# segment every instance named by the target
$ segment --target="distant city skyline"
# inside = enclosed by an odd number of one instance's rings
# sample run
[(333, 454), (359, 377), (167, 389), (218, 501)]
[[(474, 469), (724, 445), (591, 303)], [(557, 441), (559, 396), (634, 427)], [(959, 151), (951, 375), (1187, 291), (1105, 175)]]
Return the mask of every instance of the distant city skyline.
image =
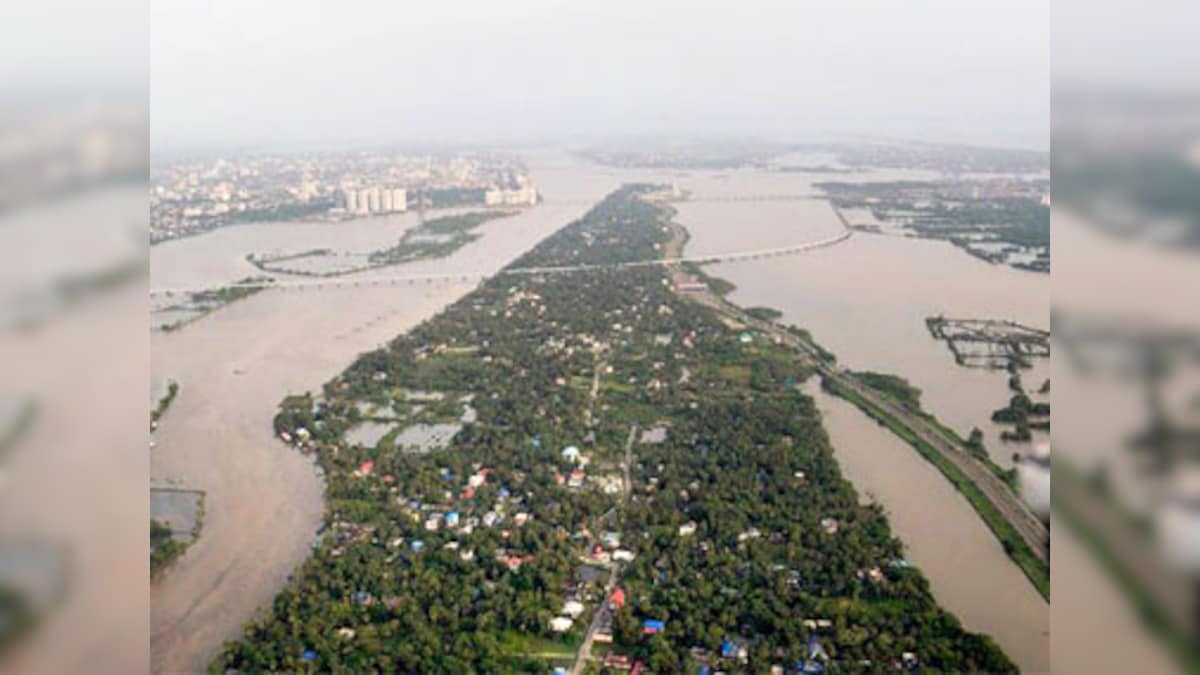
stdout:
[(597, 5), (532, 0), (497, 7), (476, 0), (414, 6), (385, 3), (292, 3), (284, 13), (271, 3), (203, 4), (188, 0), (151, 4), (151, 136), (154, 153), (219, 148), (273, 148), (436, 143), (458, 144), (581, 143), (634, 136), (702, 136), (783, 138), (862, 134), (929, 141), (1044, 149), (1048, 146), (1050, 63), (1049, 3), (1032, 1), (989, 5), (931, 0), (907, 3), (857, 2), (811, 5), (762, 3), (732, 11), (729, 4), (616, 2)]

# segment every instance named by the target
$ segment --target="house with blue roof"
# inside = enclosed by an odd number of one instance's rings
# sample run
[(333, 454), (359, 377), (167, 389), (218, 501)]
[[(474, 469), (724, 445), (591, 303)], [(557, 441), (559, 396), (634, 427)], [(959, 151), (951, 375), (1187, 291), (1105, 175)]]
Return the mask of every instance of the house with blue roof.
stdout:
[(647, 635), (656, 634), (665, 630), (665, 621), (650, 619), (644, 621), (643, 627), (644, 625), (643, 633)]

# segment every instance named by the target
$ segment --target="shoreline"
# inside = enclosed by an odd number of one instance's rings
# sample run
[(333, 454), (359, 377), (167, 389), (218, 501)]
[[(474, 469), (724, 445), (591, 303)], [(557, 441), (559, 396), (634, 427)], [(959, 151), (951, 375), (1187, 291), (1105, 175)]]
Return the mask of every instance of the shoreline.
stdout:
[[(262, 293), (229, 305), (174, 334), (152, 334), (152, 371), (176, 379), (189, 393), (173, 404), (172, 413), (160, 427), (151, 460), (151, 481), (174, 481), (208, 493), (205, 532), (151, 589), (151, 657), (153, 672), (203, 671), (219, 653), (225, 642), (240, 637), (245, 622), (260, 614), (310, 554), (311, 541), (324, 516), (323, 483), (316, 474), (312, 459), (279, 442), (270, 427), (281, 398), (290, 393), (315, 390), (350, 364), (357, 355), (409, 330), (476, 287), (473, 281), (410, 288), (378, 288), (365, 295), (358, 288), (332, 289), (319, 294)], [(493, 241), (495, 229), (447, 259), (429, 262), (442, 268), (499, 269), (569, 223), (586, 208), (552, 201), (522, 213), (504, 241)], [(245, 338), (247, 330), (260, 332), (252, 345)]]

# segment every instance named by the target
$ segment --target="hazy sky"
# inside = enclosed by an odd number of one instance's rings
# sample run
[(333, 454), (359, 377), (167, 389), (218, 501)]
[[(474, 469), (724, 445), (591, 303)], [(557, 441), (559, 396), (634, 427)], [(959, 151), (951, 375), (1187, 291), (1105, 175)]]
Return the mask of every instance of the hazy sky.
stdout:
[(476, 0), (468, 1), (370, 2), (156, 0), (150, 3), (152, 141), (158, 150), (220, 146), (562, 140), (653, 134), (799, 137), (838, 132), (1045, 148), (1048, 130), (1050, 66), (1050, 3), (1045, 0), (978, 2), (955, 0), (772, 2)]

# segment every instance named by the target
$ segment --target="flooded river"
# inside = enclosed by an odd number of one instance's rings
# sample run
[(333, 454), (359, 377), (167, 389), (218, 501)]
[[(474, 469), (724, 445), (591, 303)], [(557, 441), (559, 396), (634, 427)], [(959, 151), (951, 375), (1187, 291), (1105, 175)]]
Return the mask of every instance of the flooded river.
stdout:
[[(440, 283), (393, 287), (264, 292), (224, 308), (174, 333), (152, 335), (153, 378), (178, 380), (181, 392), (161, 424), (152, 461), (152, 481), (207, 491), (204, 533), (152, 591), (153, 660), (157, 670), (203, 667), (259, 607), (265, 606), (305, 556), (321, 515), (321, 486), (310, 461), (271, 438), (269, 422), (282, 395), (315, 389), (349, 364), (355, 355), (400, 334), (471, 290), (473, 283)], [(933, 315), (1010, 319), (1042, 328), (1048, 327), (1048, 277), (984, 263), (943, 242), (857, 234), (845, 243), (796, 256), (711, 266), (709, 271), (738, 285), (731, 299), (745, 306), (764, 305), (782, 310), (785, 320), (807, 328), (846, 365), (904, 375), (923, 390), (925, 406), (963, 434), (980, 425), (998, 462), (1008, 461), (988, 418), (1009, 397), (1005, 374), (959, 368), (945, 345), (930, 338), (923, 321)], [(1049, 610), (966, 503), (925, 460), (845, 403), (818, 396), (838, 458), (856, 487), (883, 502), (913, 561), (924, 570), (940, 603), (974, 629), (992, 634), (1023, 670), (1047, 671)], [(492, 272), (580, 214), (621, 183), (646, 179), (675, 182), (697, 201), (678, 204), (678, 220), (692, 232), (686, 256), (785, 246), (827, 238), (842, 226), (813, 184), (820, 176), (757, 171), (679, 172), (619, 170), (583, 164), (562, 152), (536, 151), (526, 157), (546, 203), (519, 215), (484, 223), (481, 238), (447, 258), (369, 272), (363, 276)], [(262, 273), (245, 261), (246, 254), (318, 248), (368, 249), (391, 243), (417, 222), (414, 213), (338, 224), (269, 224), (238, 226), (153, 248), (152, 288), (221, 284)], [(826, 177), (832, 180), (875, 180), (926, 175), (892, 172)], [(789, 195), (788, 200), (720, 201), (749, 195)], [(1026, 385), (1038, 386), (1045, 374), (1026, 374)]]
[[(1045, 329), (1049, 327), (1049, 276), (985, 263), (944, 242), (858, 233), (843, 243), (796, 256), (710, 265), (709, 272), (737, 284), (729, 299), (742, 306), (767, 306), (782, 311), (784, 321), (806, 328), (847, 367), (902, 375), (922, 390), (922, 405), (965, 436), (977, 425), (995, 461), (1008, 466), (1012, 450), (1029, 446), (1003, 444), (989, 414), (1010, 398), (1006, 373), (958, 367), (946, 345), (931, 338), (925, 326), (926, 317), (1002, 318)], [(1048, 672), (1050, 608), (1010, 559), (967, 501), (914, 450), (844, 401), (811, 391), (818, 401), (839, 462), (859, 492), (883, 504), (912, 561), (924, 571), (940, 604), (958, 616), (968, 628), (992, 636), (1025, 672)], [(823, 200), (706, 202), (705, 198), (729, 195), (732, 183), (746, 186), (746, 194), (818, 195), (812, 176), (769, 176), (769, 188), (755, 188), (748, 171), (735, 177), (700, 174), (671, 176), (681, 188), (691, 191), (695, 201), (678, 204), (678, 220), (692, 233), (685, 256), (791, 245), (828, 238), (843, 227), (829, 204)], [(1037, 388), (1050, 372), (1044, 359), (1023, 375), (1026, 388)], [(878, 174), (855, 174), (842, 180), (878, 180)]]
[[(153, 587), (151, 600), (152, 664), (157, 672), (204, 669), (225, 641), (238, 638), (242, 625), (271, 600), (306, 556), (322, 515), (322, 485), (310, 460), (271, 437), (271, 419), (285, 394), (315, 390), (350, 364), (356, 355), (383, 343), (433, 315), (473, 288), (473, 283), (442, 283), (407, 286), (263, 292), (232, 304), (173, 333), (152, 333), (152, 381), (175, 380), (181, 385), (178, 396), (161, 421), (151, 459), (151, 484), (206, 491), (202, 535)], [(260, 224), (232, 227), (152, 248), (152, 288), (213, 286), (262, 273), (244, 260), (247, 253), (332, 246), (366, 248), (395, 241), (403, 230), (417, 223), (415, 214), (337, 224)], [(492, 273), (577, 216), (617, 186), (612, 178), (601, 175), (575, 180), (572, 159), (546, 154), (543, 164), (533, 165), (533, 176), (547, 197), (544, 204), (513, 217), (487, 222), (479, 230), (484, 236), (447, 258), (379, 270), (371, 274)]]
[(883, 504), (894, 532), (906, 545), (906, 558), (924, 572), (939, 603), (958, 617), (968, 629), (991, 635), (1023, 672), (1034, 673), (1050, 671), (1050, 608), (1003, 550), (996, 538), (962, 495), (934, 467), (919, 456), (913, 448), (846, 401), (823, 392), (816, 377), (806, 384), (806, 392), (816, 399), (840, 465), (862, 498)]

